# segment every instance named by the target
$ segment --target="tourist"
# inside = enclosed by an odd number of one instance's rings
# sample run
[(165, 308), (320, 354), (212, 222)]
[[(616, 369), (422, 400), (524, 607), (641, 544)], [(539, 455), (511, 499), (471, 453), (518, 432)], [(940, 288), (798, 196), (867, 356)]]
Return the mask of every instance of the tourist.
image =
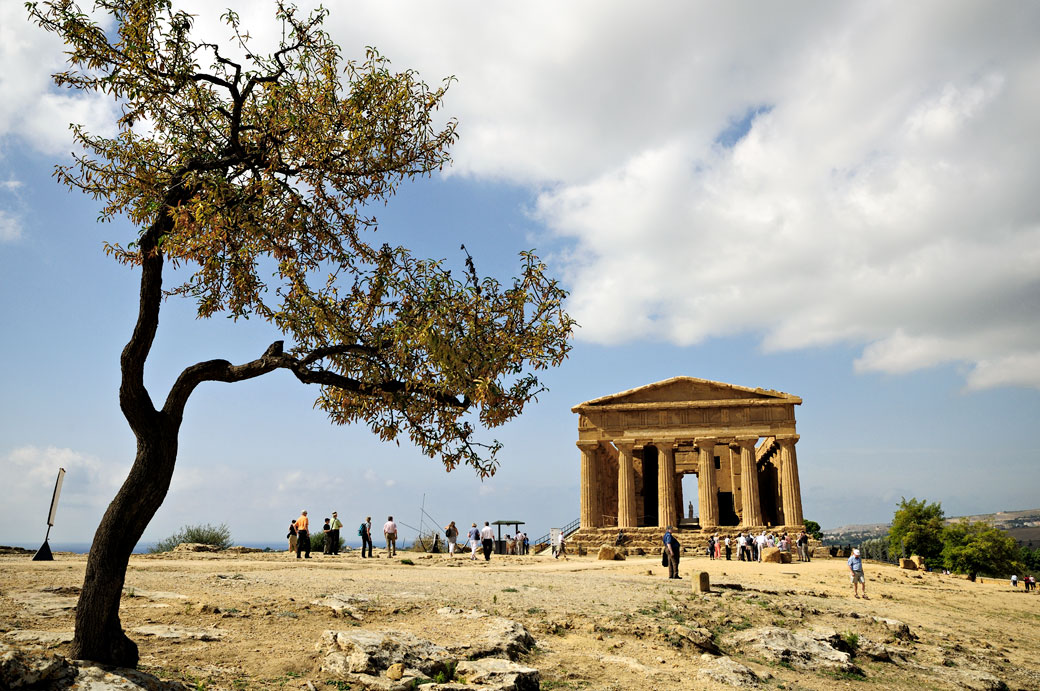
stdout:
[(807, 534), (804, 530), (800, 532), (797, 542), (799, 560), (806, 562), (810, 561), (808, 550), (808, 545), (809, 539)]
[(731, 560), (731, 538), (727, 535), (724, 540), (725, 558), (727, 561)]
[(453, 557), (456, 546), (456, 541), (458, 534), (458, 530), (454, 521), (451, 521), (447, 527), (445, 527), (445, 539), (447, 543), (449, 557)]
[(468, 533), (468, 540), (471, 550), (471, 560), (476, 560), (477, 549), (480, 543), (480, 531), (477, 527), (477, 525), (474, 521), (470, 530)]
[(300, 517), (296, 519), (295, 524), (297, 532), (296, 559), (300, 559), (302, 549), (306, 554), (305, 558), (310, 558), (311, 545), (310, 541), (308, 512), (303, 510)]
[(529, 555), (529, 537), (525, 530), (523, 533), (523, 551), (524, 555)]
[(559, 543), (557, 551), (555, 556), (558, 558), (561, 556), (567, 561), (565, 537), (561, 532), (559, 539)]
[(329, 534), (331, 530), (330, 523), (331, 518), (325, 518), (322, 530), (323, 532), (323, 554), (327, 555), (331, 554), (331, 543), (329, 538)]
[(386, 542), (386, 548), (389, 558), (396, 556), (396, 545), (398, 529), (391, 514), (387, 520), (383, 527), (383, 531)]
[(721, 559), (721, 543), (718, 532), (714, 536), (714, 559), (717, 560)]
[(862, 583), (863, 591), (862, 599), (868, 599), (865, 590), (865, 579), (861, 557), (859, 548), (852, 550), (852, 554), (849, 558), (847, 562), (850, 572), (850, 576), (854, 591), (855, 598), (860, 598), (859, 588)]
[(371, 516), (368, 516), (359, 526), (358, 534), (362, 540), (361, 554), (362, 558), (366, 558), (366, 548), (367, 546), (368, 557), (371, 558), (372, 556), (373, 543), (371, 535)]
[(761, 562), (763, 557), (763, 552), (768, 543), (768, 538), (764, 529), (755, 541), (756, 553), (756, 560)]
[(709, 536), (707, 544), (707, 555), (710, 559), (714, 560), (715, 556), (715, 540), (714, 536)]
[(340, 535), (343, 523), (338, 518), (338, 513), (334, 511), (332, 514), (332, 519), (328, 535), (328, 539), (331, 543), (332, 553), (334, 555), (339, 555), (340, 547)]
[(663, 537), (663, 556), (665, 564), (668, 568), (670, 579), (677, 579), (681, 578), (678, 573), (680, 557), (680, 543), (672, 533), (672, 527), (668, 526)]
[(289, 547), (289, 552), (291, 553), (296, 551), (297, 541), (297, 532), (295, 520), (291, 520), (289, 526), (288, 534), (287, 535)]
[(482, 544), (485, 561), (490, 561), (490, 556), (492, 552), (494, 543), (494, 536), (493, 529), (491, 529), (488, 521), (485, 521), (484, 527), (480, 530), (480, 536)]
[(1011, 577), (1011, 586), (1013, 587), (1017, 587), (1018, 583), (1018, 578), (1017, 574), (1013, 574)]
[(744, 536), (742, 532), (738, 532), (738, 535), (736, 540), (737, 546), (738, 556), (738, 560), (745, 561), (745, 555), (746, 541)]

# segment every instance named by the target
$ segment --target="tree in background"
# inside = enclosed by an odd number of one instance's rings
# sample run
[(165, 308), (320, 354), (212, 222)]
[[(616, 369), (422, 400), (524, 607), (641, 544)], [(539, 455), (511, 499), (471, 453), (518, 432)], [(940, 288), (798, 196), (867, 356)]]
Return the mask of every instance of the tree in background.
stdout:
[(944, 527), (944, 513), (939, 503), (928, 504), (923, 500), (912, 499), (908, 500), (903, 497), (895, 513), (889, 531), (889, 554), (894, 558), (920, 555), (932, 564), (937, 563), (942, 554), (943, 548), (942, 535)]
[(803, 522), (807, 534), (814, 539), (822, 541), (823, 535), (820, 524), (814, 521), (808, 520), (804, 520)]
[(869, 559), (884, 562), (891, 562), (889, 547), (889, 542), (887, 538), (874, 538), (863, 541), (860, 545), (861, 555), (864, 559)]
[(982, 522), (970, 522), (965, 520), (946, 527), (943, 534), (942, 559), (945, 567), (957, 573), (966, 573), (973, 582), (977, 575), (1000, 577), (1005, 577), (1022, 569), (1019, 549), (1015, 540), (1005, 532)]
[[(467, 253), (465, 270), (453, 275), (441, 262), (414, 258), (406, 248), (371, 242), (376, 223), (369, 210), (389, 200), (402, 181), (430, 174), (449, 163), (448, 146), (456, 139), (455, 121), (434, 124), (447, 87), (431, 89), (411, 71), (392, 72), (386, 60), (370, 48), (363, 62), (346, 61), (323, 28), (324, 8), (307, 17), (278, 2), (274, 9), (283, 29), (276, 52), (255, 51), (235, 12), (223, 15), (233, 40), (225, 47), (192, 39), (193, 16), (173, 9), (169, 0), (108, 0), (97, 7), (113, 21), (101, 24), (68, 0), (27, 4), (32, 21), (64, 40), (69, 69), (54, 76), (57, 85), (109, 95), (122, 109), (111, 139), (72, 126), (81, 153), (56, 172), (59, 180), (101, 202), (100, 220), (127, 219), (137, 230), (123, 241), (105, 245), (110, 257), (141, 272), (136, 326), (121, 356), (120, 407), (137, 441), (135, 462), (95, 533), (79, 601), (71, 657), (135, 667), (138, 647), (122, 632), (118, 608), (130, 553), (166, 496), (175, 466), (180, 426), (189, 396), (204, 382), (240, 382), (282, 369), (318, 389), (316, 404), (337, 424), (362, 422), (386, 442), (405, 435), (419, 450), (451, 469), (466, 463), (483, 477), (495, 472), (498, 441), (479, 442), (475, 427), (493, 428), (517, 416), (544, 387), (534, 372), (560, 364), (567, 354), (573, 321), (562, 308), (565, 293), (534, 254), (523, 252), (518, 276), (507, 285), (478, 275)], [(164, 396), (155, 399), (145, 385), (144, 369), (157, 332), (162, 301), (171, 295), (194, 299), (199, 317), (260, 318), (286, 338), (257, 349), (257, 359), (236, 365), (220, 358), (187, 365)], [(178, 268), (176, 285), (163, 286), (166, 266)]]

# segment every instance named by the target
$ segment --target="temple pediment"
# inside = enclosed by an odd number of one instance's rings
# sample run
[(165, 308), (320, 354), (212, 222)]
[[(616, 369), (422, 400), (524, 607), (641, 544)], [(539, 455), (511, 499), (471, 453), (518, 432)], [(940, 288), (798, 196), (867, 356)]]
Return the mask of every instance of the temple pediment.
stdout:
[(597, 409), (604, 410), (621, 407), (651, 407), (655, 404), (700, 404), (729, 401), (758, 401), (765, 404), (801, 404), (801, 398), (786, 393), (758, 388), (754, 389), (725, 383), (691, 377), (679, 376), (584, 402), (572, 408), (572, 412), (592, 411)]

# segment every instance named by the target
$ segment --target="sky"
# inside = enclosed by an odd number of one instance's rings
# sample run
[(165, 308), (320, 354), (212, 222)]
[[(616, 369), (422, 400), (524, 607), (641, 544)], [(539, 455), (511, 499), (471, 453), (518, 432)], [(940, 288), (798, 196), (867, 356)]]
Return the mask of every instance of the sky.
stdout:
[[(451, 168), (403, 188), (379, 214), (379, 234), (422, 255), (457, 262), (464, 242), (482, 272), (506, 279), (519, 269), (518, 251), (534, 248), (570, 292), (568, 310), (578, 323), (569, 360), (543, 377), (550, 390), (511, 423), (486, 434), (504, 442), (499, 473), (483, 482), (466, 468), (449, 473), (408, 445), (383, 444), (363, 427), (336, 427), (312, 407), (316, 393), (282, 372), (235, 385), (204, 384), (187, 405), (173, 486), (142, 540), (160, 540), (187, 524), (227, 524), (236, 542), (279, 541), (301, 508), (321, 518), (336, 510), (349, 528), (369, 514), (377, 524), (392, 514), (409, 529), (447, 521), (523, 520), (534, 537), (579, 516), (577, 418), (569, 409), (580, 402), (680, 375), (798, 394), (798, 452), (805, 517), (828, 527), (888, 521), (902, 496), (941, 502), (948, 516), (1040, 507), (1040, 215), (1040, 89), (1040, 4), (1008, 2), (691, 3), (334, 2), (327, 27), (349, 58), (374, 45), (399, 69), (415, 69), (430, 85), (454, 75), (444, 109), (460, 123)], [(62, 44), (27, 22), (22, 3), (0, 3), (0, 341), (0, 544), (42, 541), (57, 469), (67, 471), (51, 541), (87, 542), (133, 461), (134, 440), (117, 406), (118, 356), (133, 327), (138, 275), (103, 256), (102, 244), (135, 237), (127, 220), (97, 224), (98, 203), (61, 187), (50, 174), (71, 157), (70, 121), (100, 133), (113, 132), (115, 103), (53, 87), (48, 75), (62, 68)], [(262, 322), (196, 319), (191, 303), (166, 302), (145, 379), (160, 399), (181, 369), (202, 359), (252, 360), (280, 335)], [(270, 45), (277, 33), (271, 2), (175, 2), (195, 14), (198, 36), (224, 44), (221, 8), (234, 7), (259, 45)]]

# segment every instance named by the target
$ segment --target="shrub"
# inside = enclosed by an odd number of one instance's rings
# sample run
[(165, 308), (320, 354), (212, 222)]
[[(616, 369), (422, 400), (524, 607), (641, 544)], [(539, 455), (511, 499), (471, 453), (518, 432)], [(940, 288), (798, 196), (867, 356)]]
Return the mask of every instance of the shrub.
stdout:
[[(310, 533), (311, 551), (314, 552), (322, 552), (324, 548), (324, 542), (326, 535), (322, 530), (318, 530)], [(339, 541), (339, 551), (343, 551), (344, 545), (344, 539), (341, 534)]]
[(942, 555), (944, 565), (955, 572), (967, 574), (972, 580), (978, 575), (1000, 577), (1013, 573), (1022, 568), (1022, 564), (1019, 560), (1020, 553), (1016, 543), (1007, 533), (982, 522), (973, 523), (965, 520), (947, 527), (943, 534), (943, 546)]
[(215, 526), (208, 524), (203, 525), (189, 525), (182, 527), (180, 531), (160, 541), (148, 550), (152, 553), (158, 553), (171, 551), (181, 543), (194, 543), (212, 545), (222, 550), (229, 548), (232, 544), (230, 532), (225, 524)]

